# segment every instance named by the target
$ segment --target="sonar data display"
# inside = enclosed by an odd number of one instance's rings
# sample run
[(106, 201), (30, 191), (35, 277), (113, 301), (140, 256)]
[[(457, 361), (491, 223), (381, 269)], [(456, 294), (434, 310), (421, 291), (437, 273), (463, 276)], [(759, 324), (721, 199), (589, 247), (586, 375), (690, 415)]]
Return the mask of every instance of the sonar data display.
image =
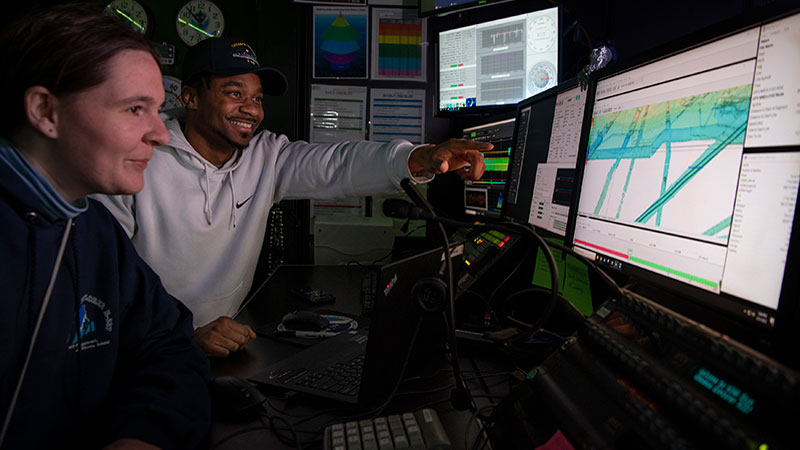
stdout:
[(799, 78), (800, 14), (760, 27), (754, 28), (598, 81), (581, 190), (574, 245), (717, 294), (726, 293), (774, 310), (778, 306), (800, 175), (800, 86)]
[(558, 8), (552, 8), (441, 32), (439, 36), (439, 110), (455, 110), (468, 107), (512, 104), (556, 85), (558, 73)]

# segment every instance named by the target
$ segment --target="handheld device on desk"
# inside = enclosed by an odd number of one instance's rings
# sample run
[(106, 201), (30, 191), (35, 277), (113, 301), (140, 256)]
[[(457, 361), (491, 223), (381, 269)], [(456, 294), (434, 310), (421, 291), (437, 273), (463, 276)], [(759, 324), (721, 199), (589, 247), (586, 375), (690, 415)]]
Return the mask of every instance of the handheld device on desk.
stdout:
[(435, 410), (424, 408), (413, 413), (409, 412), (401, 414), (336, 424), (326, 427), (324, 435), (324, 450), (381, 449), (387, 449), (404, 448), (410, 450), (449, 450), (451, 445)]

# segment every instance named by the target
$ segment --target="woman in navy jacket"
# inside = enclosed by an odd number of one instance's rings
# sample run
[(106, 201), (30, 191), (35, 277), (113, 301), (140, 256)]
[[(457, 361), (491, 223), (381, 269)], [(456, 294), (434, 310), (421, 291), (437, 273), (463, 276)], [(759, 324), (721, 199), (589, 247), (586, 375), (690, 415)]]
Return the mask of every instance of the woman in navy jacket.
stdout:
[(153, 146), (166, 144), (168, 136), (157, 111), (165, 98), (156, 56), (142, 37), (126, 30), (112, 18), (88, 12), (83, 7), (56, 7), (25, 19), (7, 30), (0, 44), (0, 59), (6, 67), (0, 77), (0, 110), (14, 117), (0, 125), (0, 340), (0, 417), (2, 421), (1, 448), (191, 448), (200, 445), (211, 421), (207, 385), (209, 375), (208, 360), (193, 343), (191, 313), (164, 290), (158, 278), (138, 256), (125, 233), (105, 207), (86, 197), (89, 193), (130, 194), (140, 191)]

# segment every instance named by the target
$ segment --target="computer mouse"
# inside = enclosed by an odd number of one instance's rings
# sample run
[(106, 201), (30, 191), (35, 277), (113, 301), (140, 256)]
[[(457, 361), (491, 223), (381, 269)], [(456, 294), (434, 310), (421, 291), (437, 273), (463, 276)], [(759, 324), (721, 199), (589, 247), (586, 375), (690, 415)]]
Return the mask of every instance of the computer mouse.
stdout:
[(330, 324), (328, 320), (317, 312), (306, 310), (296, 310), (287, 314), (283, 317), (281, 322), (286, 330), (305, 331), (312, 331), (314, 332), (321, 331), (327, 328)]
[(234, 376), (219, 376), (212, 379), (209, 385), (209, 390), (212, 402), (212, 409), (216, 415), (224, 418), (237, 419), (256, 415), (262, 411), (261, 405), (266, 401), (266, 396), (254, 385), (242, 378)]

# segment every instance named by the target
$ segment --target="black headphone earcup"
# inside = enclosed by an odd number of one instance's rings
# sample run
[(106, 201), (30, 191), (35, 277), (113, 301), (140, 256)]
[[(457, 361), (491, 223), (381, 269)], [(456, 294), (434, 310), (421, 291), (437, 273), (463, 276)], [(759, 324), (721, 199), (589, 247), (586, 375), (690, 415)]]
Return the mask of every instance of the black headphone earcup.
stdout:
[(425, 278), (416, 282), (412, 288), (411, 293), (411, 297), (420, 310), (426, 313), (437, 313), (443, 311), (447, 302), (447, 286), (445, 282), (437, 278)]

